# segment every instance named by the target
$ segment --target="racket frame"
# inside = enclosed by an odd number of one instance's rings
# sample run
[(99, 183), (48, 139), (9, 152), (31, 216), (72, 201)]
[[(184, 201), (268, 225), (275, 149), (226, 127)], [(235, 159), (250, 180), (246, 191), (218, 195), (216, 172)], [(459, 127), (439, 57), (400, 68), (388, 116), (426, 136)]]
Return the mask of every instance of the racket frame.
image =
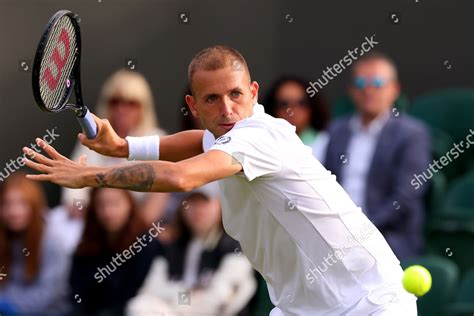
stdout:
[[(60, 10), (53, 15), (48, 22), (40, 40), (36, 51), (33, 65), (32, 84), (34, 97), (41, 110), (51, 113), (57, 113), (67, 109), (73, 110), (79, 123), (87, 137), (91, 139), (95, 138), (97, 134), (97, 127), (93, 115), (84, 104), (82, 94), (80, 75), (81, 39), (81, 34), (77, 19), (71, 11), (65, 10)], [(55, 105), (53, 109), (47, 107), (43, 101), (41, 94), (40, 85), (41, 65), (46, 45), (52, 34), (51, 30), (58, 22), (58, 21), (65, 16), (69, 18), (75, 31), (76, 43), (74, 61), (71, 71), (68, 78), (69, 83), (59, 102)], [(76, 99), (76, 104), (68, 102), (74, 89)]]
[[(48, 22), (46, 27), (40, 40), (37, 48), (34, 60), (32, 72), (32, 81), (34, 97), (38, 105), (43, 111), (53, 113), (61, 112), (66, 109), (70, 109), (74, 111), (78, 117), (84, 117), (88, 110), (83, 101), (80, 77), (81, 38), (80, 29), (77, 21), (73, 13), (68, 10), (60, 10), (53, 15)], [(76, 38), (75, 59), (74, 64), (68, 79), (70, 82), (70, 86), (66, 88), (66, 92), (61, 99), (60, 106), (55, 107), (55, 109), (49, 109), (44, 103), (41, 96), (40, 85), (40, 77), (41, 63), (46, 45), (52, 34), (51, 30), (62, 17), (67, 16), (70, 18), (75, 31)], [(68, 103), (74, 89), (76, 100), (75, 104)]]

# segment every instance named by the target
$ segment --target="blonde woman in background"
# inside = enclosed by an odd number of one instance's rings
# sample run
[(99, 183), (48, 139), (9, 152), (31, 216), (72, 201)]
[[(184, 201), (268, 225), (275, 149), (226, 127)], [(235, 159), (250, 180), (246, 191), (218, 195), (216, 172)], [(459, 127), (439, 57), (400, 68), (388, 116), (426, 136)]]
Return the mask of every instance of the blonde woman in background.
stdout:
[[(107, 80), (102, 88), (95, 112), (98, 116), (108, 119), (114, 129), (121, 137), (130, 136), (147, 136), (154, 135), (165, 136), (165, 131), (159, 128), (157, 116), (154, 105), (151, 89), (144, 76), (136, 72), (127, 70), (118, 70)], [(90, 188), (78, 189), (72, 189), (62, 188), (62, 205), (54, 209), (49, 215), (48, 220), (52, 222), (53, 229), (58, 229), (64, 232), (64, 241), (67, 252), (71, 253), (76, 247), (83, 229), (84, 216), (82, 212), (86, 209), (89, 198)], [(139, 209), (146, 223), (150, 224), (157, 221), (161, 216), (168, 200), (169, 193), (153, 193), (131, 192), (139, 204)], [(89, 164), (94, 165), (105, 166), (124, 162), (126, 159), (116, 158), (103, 156), (91, 150), (77, 142), (70, 159), (76, 160), (85, 155)]]

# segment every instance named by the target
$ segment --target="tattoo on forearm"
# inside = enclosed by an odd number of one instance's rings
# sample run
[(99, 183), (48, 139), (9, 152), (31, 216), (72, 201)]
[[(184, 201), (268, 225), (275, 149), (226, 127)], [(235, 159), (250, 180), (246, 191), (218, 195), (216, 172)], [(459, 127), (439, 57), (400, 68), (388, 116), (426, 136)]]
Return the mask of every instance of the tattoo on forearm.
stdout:
[(146, 163), (141, 163), (125, 167), (115, 168), (107, 172), (97, 174), (95, 179), (99, 186), (100, 187), (109, 187), (126, 189), (136, 191), (150, 191), (154, 182), (156, 174), (152, 166)]

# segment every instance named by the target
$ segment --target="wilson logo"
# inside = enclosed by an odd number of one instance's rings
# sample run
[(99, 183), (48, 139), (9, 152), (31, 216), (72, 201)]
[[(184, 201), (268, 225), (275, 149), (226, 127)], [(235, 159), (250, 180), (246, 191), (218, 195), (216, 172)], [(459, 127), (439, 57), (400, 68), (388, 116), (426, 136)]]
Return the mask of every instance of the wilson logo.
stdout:
[[(63, 28), (60, 33), (56, 47), (54, 49), (53, 53), (50, 58), (50, 64), (53, 63), (56, 65), (57, 71), (56, 76), (52, 75), (51, 66), (50, 66), (44, 71), (43, 78), (46, 82), (49, 89), (51, 90), (55, 90), (58, 84), (59, 80), (61, 76), (62, 70), (66, 63), (70, 50), (70, 39), (69, 35), (65, 29)], [(59, 48), (61, 44), (64, 46), (64, 54), (65, 55), (61, 56)]]

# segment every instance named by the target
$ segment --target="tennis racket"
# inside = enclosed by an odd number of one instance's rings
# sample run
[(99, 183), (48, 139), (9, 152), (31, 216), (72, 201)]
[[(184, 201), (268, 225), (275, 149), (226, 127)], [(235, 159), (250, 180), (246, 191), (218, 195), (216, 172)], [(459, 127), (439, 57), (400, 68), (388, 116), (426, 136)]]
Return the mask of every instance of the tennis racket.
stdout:
[[(34, 96), (38, 106), (44, 111), (56, 113), (69, 109), (74, 111), (78, 121), (87, 137), (91, 139), (95, 138), (98, 130), (92, 115), (83, 102), (80, 78), (80, 66), (81, 46), (80, 31), (78, 23), (72, 12), (66, 10), (62, 10), (57, 12), (51, 17), (41, 38), (36, 52), (33, 67), (32, 83)], [(74, 89), (77, 102), (73, 103), (68, 103)]]

